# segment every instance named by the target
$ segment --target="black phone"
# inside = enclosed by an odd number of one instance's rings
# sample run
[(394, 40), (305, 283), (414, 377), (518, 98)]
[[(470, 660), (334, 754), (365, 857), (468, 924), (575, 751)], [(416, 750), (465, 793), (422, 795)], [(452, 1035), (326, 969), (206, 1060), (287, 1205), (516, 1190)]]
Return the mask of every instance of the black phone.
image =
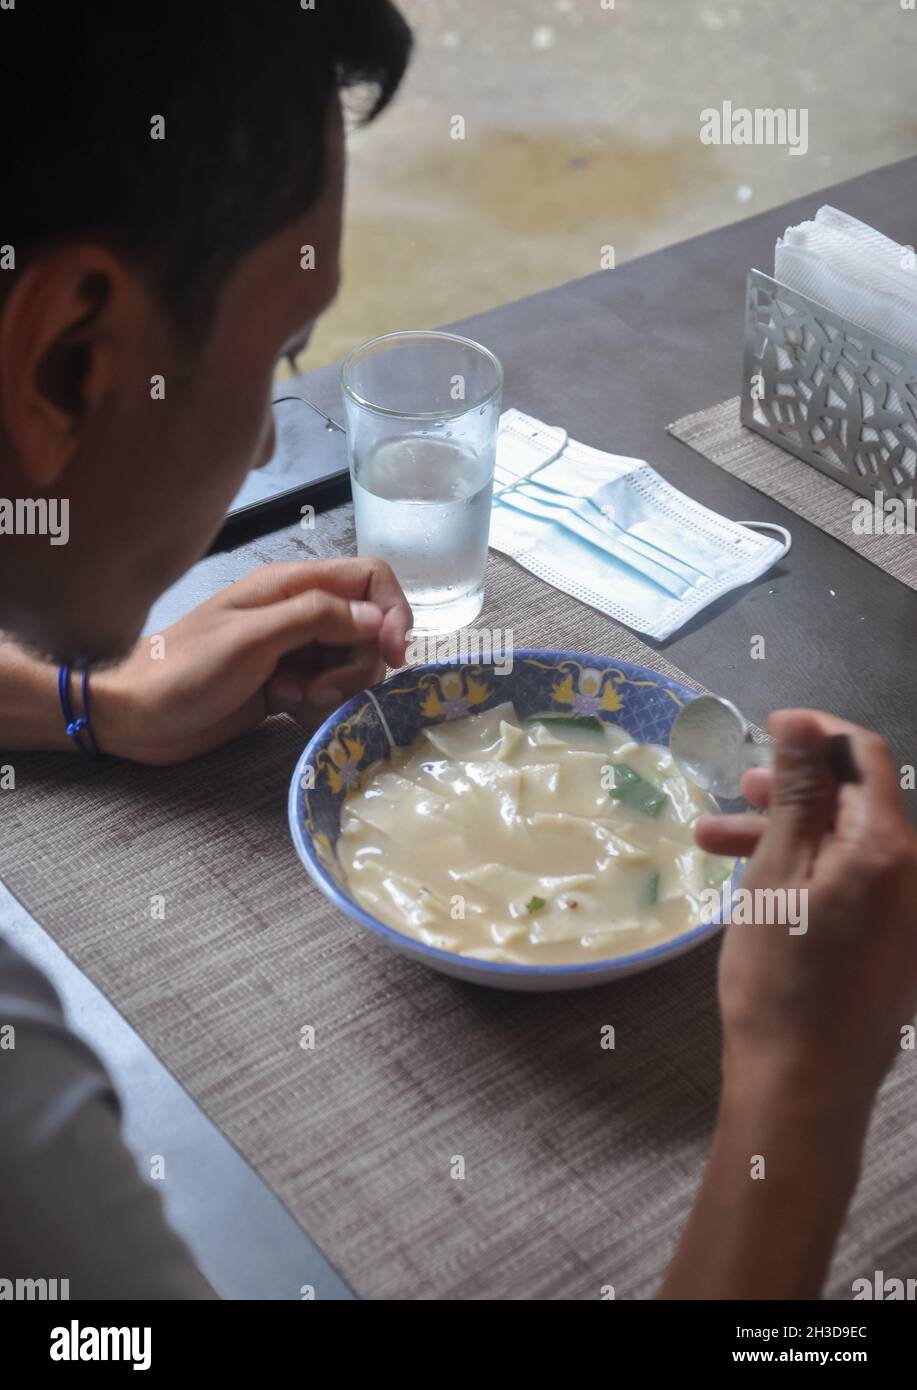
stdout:
[(349, 500), (351, 495), (345, 433), (340, 425), (303, 397), (291, 394), (277, 397), (273, 404), (276, 444), (272, 458), (261, 468), (252, 470), (231, 505), (223, 525), (208, 553), (224, 550), (256, 536), (300, 520), (307, 505), (317, 513)]

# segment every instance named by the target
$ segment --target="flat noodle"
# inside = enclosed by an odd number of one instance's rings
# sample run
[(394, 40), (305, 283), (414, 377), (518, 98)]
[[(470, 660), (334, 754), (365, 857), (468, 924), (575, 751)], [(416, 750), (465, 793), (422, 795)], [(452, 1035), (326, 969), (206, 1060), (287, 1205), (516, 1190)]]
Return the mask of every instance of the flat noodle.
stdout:
[(500, 721), (520, 727), (512, 703), (504, 703), (480, 714), (472, 715), (425, 729), (420, 737), (448, 756), (456, 759), (473, 758), (485, 748), (492, 748), (500, 742)]

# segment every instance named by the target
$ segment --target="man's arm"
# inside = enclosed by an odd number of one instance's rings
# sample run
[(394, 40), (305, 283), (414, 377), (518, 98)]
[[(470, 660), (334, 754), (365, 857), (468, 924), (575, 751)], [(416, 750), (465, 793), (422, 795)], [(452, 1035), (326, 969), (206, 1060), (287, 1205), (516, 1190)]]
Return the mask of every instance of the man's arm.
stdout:
[[(904, 815), (896, 768), (878, 736), (814, 711), (782, 711), (770, 721), (777, 740), (775, 774), (748, 773), (743, 787), (750, 801), (771, 810), (767, 818), (751, 815), (712, 817), (698, 824), (697, 841), (711, 853), (752, 856), (740, 886), (754, 895), (755, 923), (729, 925), (720, 958), (719, 989), (724, 1031), (723, 1090), (718, 1121), (705, 1173), (681, 1242), (659, 1294), (667, 1298), (817, 1298), (857, 1179), (870, 1111), (881, 1080), (897, 1054), (901, 1033), (917, 1008), (917, 836)], [(831, 770), (827, 739), (841, 732), (849, 738), (860, 782), (838, 787)], [(789, 912), (783, 924), (761, 910), (774, 890), (784, 893)]]
[[(370, 558), (267, 564), (224, 589), (152, 639), (142, 639), (120, 665), (94, 672), (89, 680), (92, 723), (101, 752), (148, 764), (176, 763), (204, 754), (255, 728), (269, 715), (285, 713), (314, 728), (335, 707), (384, 676), (386, 665), (401, 666), (413, 616), (392, 570), (383, 562)], [(57, 695), (57, 667), (29, 656), (0, 633), (0, 751), (71, 749)], [(75, 712), (82, 714), (75, 678), (72, 693)]]
[(660, 1291), (659, 1298), (732, 1299), (811, 1299), (819, 1296), (840, 1228), (856, 1185), (868, 1108), (841, 1102), (822, 1102), (814, 1097), (802, 1104), (792, 1091), (772, 1084), (757, 1090), (738, 1081), (724, 1089), (717, 1125), (701, 1186), (678, 1249)]
[(34, 659), (0, 633), (0, 750), (32, 749), (54, 751), (71, 749), (74, 745), (66, 733), (58, 695), (56, 666)]

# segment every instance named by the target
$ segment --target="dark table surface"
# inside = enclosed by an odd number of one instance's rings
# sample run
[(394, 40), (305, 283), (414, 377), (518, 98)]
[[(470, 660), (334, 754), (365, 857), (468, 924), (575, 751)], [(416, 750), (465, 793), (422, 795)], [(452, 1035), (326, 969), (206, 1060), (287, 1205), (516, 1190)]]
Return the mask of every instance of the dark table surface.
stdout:
[[(644, 457), (673, 484), (714, 509), (736, 519), (772, 520), (789, 527), (795, 540), (791, 554), (763, 579), (717, 602), (659, 648), (691, 677), (731, 698), (758, 724), (774, 707), (816, 705), (874, 727), (889, 739), (901, 761), (914, 762), (915, 705), (910, 683), (917, 685), (913, 633), (917, 633), (917, 595), (827, 535), (721, 470), (666, 433), (669, 422), (740, 393), (745, 279), (749, 267), (772, 271), (774, 242), (787, 226), (809, 217), (826, 201), (862, 218), (905, 245), (917, 241), (917, 164), (916, 157), (632, 262), (465, 320), (459, 327), (497, 351), (506, 369), (505, 403), (566, 428), (570, 436), (611, 452)], [(158, 630), (208, 595), (264, 560), (302, 558), (302, 530), (290, 526), (202, 562), (157, 603), (147, 630)], [(191, 1202), (180, 1224), (213, 1278), (215, 1264), (244, 1259), (251, 1231), (233, 1245), (233, 1211), (244, 1201), (237, 1183), (226, 1196), (218, 1242), (211, 1227), (196, 1226)], [(326, 368), (300, 378), (296, 389), (340, 419), (337, 368)], [(210, 1169), (220, 1199), (218, 1148), (226, 1142), (208, 1121), (198, 1136), (198, 1173)], [(326, 514), (319, 526), (326, 553), (353, 541), (348, 508)], [(81, 1013), (80, 985), (67, 984), (71, 1013)], [(765, 637), (766, 659), (751, 659), (751, 638)], [(151, 1085), (134, 1067), (125, 1088)], [(252, 1201), (264, 1184), (249, 1169)], [(163, 1070), (151, 1055), (146, 1066)], [(107, 1053), (118, 1077), (117, 1057)], [(430, 326), (392, 323), (391, 328)]]
[[(917, 243), (917, 158), (903, 161), (621, 266), (464, 320), (458, 327), (496, 351), (505, 367), (505, 403), (566, 428), (573, 438), (612, 452), (643, 457), (675, 486), (731, 518), (776, 521), (792, 530), (792, 553), (762, 580), (720, 600), (659, 648), (690, 676), (732, 699), (757, 724), (775, 707), (801, 705), (825, 708), (882, 732), (904, 762), (914, 762), (917, 667), (917, 595), (823, 532), (723, 471), (665, 432), (668, 423), (740, 393), (746, 272), (753, 267), (772, 274), (774, 243), (787, 226), (810, 217), (826, 201), (868, 222), (904, 245)], [(336, 367), (302, 377), (305, 395), (340, 419)], [(750, 659), (751, 637), (764, 635), (766, 659)]]

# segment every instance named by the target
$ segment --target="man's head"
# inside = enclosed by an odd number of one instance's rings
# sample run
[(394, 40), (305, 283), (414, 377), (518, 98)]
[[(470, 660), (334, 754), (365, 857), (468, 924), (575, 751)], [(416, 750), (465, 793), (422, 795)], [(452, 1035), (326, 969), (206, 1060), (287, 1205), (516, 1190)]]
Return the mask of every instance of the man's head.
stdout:
[(152, 600), (201, 554), (248, 471), (271, 450), (271, 379), (278, 356), (299, 348), (337, 289), (344, 163), (340, 91), (366, 88), (362, 114), (373, 115), (387, 103), (403, 75), (410, 48), (409, 30), (388, 0), (314, 0), (314, 9), (292, 0), (236, 0), (226, 7), (162, 0), (152, 7), (121, 3), (17, 7), (0, 15), (6, 73), (0, 89), (0, 124), (7, 133), (0, 167), (4, 210), (0, 217), (0, 339), (0, 499), (67, 499), (70, 540), (62, 546), (39, 534), (0, 534), (0, 628), (62, 658), (78, 661), (118, 655), (136, 638)]

